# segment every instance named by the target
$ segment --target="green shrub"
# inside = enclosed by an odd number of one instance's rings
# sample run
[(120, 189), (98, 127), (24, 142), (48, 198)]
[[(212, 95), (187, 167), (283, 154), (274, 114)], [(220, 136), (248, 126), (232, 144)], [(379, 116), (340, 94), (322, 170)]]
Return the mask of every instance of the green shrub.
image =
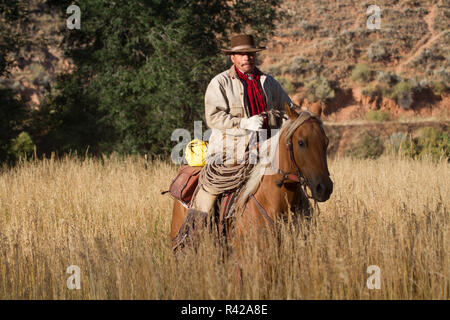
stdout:
[(410, 81), (404, 80), (403, 80), (398, 83), (395, 86), (392, 92), (390, 97), (396, 100), (397, 104), (401, 107), (405, 109), (410, 109), (413, 103), (413, 99), (412, 95), (414, 88)]
[(370, 121), (381, 122), (387, 121), (390, 120), (391, 116), (390, 112), (386, 110), (369, 110), (366, 114), (365, 116), (366, 120)]
[(34, 150), (34, 146), (33, 142), (31, 138), (27, 132), (21, 132), (16, 138), (12, 140), (11, 146), (9, 151), (10, 155), (16, 158), (17, 159), (21, 157), (29, 156), (33, 151)]
[(335, 92), (332, 87), (330, 83), (326, 78), (321, 76), (322, 77), (316, 77), (306, 82), (305, 84), (307, 95), (308, 100), (314, 102), (319, 100), (321, 101), (325, 101), (334, 97), (335, 96)]
[(377, 71), (376, 74), (376, 78), (379, 83), (384, 84), (391, 86), (392, 86), (398, 83), (401, 79), (399, 76), (391, 72), (387, 71)]
[(443, 94), (447, 91), (449, 90), (449, 89), (444, 82), (440, 81), (437, 81), (432, 83), (432, 88), (433, 94), (437, 96), (441, 96)]
[(370, 81), (372, 76), (372, 72), (366, 64), (356, 64), (354, 68), (351, 75), (351, 79), (361, 84), (362, 84), (366, 83)]
[(313, 69), (314, 69), (314, 65), (307, 59), (304, 58), (300, 56), (293, 58), (291, 65), (284, 70), (291, 75), (293, 76), (297, 76), (298, 74), (302, 74)]
[(352, 149), (347, 151), (346, 155), (357, 158), (362, 159), (373, 159), (377, 158), (382, 154), (384, 150), (384, 146), (379, 137), (368, 131), (364, 131), (357, 139), (356, 143)]
[(369, 46), (367, 50), (368, 57), (370, 61), (375, 62), (381, 61), (385, 60), (390, 57), (390, 53), (387, 49), (387, 44), (385, 41), (381, 40), (376, 42)]
[(450, 140), (449, 133), (435, 128), (430, 127), (426, 127), (419, 130), (416, 137), (412, 139), (406, 140), (404, 144), (404, 149), (403, 153), (408, 156), (415, 158), (420, 158), (424, 156), (430, 156), (435, 159), (445, 158), (448, 161), (450, 158)]

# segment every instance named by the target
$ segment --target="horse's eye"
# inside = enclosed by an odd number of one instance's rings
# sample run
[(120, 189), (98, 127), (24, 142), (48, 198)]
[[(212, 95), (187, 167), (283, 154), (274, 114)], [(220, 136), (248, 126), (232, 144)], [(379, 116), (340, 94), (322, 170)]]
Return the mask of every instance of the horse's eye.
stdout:
[(305, 147), (305, 144), (303, 140), (299, 140), (298, 143), (299, 146), (301, 147)]

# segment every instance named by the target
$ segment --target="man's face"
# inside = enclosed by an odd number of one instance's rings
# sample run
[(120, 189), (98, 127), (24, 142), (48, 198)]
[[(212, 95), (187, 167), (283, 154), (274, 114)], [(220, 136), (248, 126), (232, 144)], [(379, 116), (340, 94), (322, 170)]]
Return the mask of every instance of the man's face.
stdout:
[(231, 59), (234, 64), (241, 72), (246, 73), (252, 73), (255, 67), (256, 61), (256, 53), (254, 52), (250, 52), (246, 53), (237, 53), (231, 54)]

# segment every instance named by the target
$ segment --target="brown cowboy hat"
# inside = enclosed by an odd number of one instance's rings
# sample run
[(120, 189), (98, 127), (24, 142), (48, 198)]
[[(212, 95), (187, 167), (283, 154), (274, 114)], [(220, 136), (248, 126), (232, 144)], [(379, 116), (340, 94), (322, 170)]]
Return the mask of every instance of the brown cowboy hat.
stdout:
[(247, 52), (257, 52), (266, 49), (265, 47), (256, 47), (254, 39), (252, 35), (249, 35), (244, 34), (240, 35), (232, 36), (231, 41), (231, 49), (221, 49), (223, 53), (228, 54)]

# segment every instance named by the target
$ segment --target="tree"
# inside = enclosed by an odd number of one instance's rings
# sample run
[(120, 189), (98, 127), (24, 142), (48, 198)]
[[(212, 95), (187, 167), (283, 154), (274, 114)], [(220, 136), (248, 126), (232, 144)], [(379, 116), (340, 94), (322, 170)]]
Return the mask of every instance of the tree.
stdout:
[(9, 74), (10, 68), (15, 65), (19, 54), (20, 48), (26, 41), (22, 35), (20, 26), (28, 22), (26, 15), (27, 11), (26, 2), (17, 0), (0, 0), (0, 163), (7, 160), (14, 160), (14, 154), (9, 154), (12, 142), (24, 128), (25, 122), (29, 116), (22, 101), (18, 98), (13, 90), (4, 86), (3, 81)]
[[(116, 151), (123, 153), (149, 153), (156, 155), (170, 152), (170, 135), (175, 128), (192, 128), (194, 120), (203, 119), (204, 107), (203, 97), (207, 85), (213, 76), (226, 68), (226, 60), (220, 53), (220, 48), (228, 45), (229, 34), (245, 30), (254, 31), (261, 41), (270, 34), (279, 15), (276, 7), (280, 1), (256, 0), (233, 1), (205, 0), (190, 1), (132, 0), (121, 3), (97, 0), (86, 0), (79, 4), (81, 11), (81, 30), (64, 30), (64, 43), (65, 54), (73, 59), (76, 69), (70, 74), (60, 77), (56, 92), (42, 110), (38, 118), (48, 125), (47, 135), (41, 139), (44, 149), (56, 149), (61, 151), (76, 150), (84, 151), (88, 145), (91, 153), (105, 153)], [(53, 8), (64, 11), (72, 1), (58, 1), (52, 0), (47, 2)]]

